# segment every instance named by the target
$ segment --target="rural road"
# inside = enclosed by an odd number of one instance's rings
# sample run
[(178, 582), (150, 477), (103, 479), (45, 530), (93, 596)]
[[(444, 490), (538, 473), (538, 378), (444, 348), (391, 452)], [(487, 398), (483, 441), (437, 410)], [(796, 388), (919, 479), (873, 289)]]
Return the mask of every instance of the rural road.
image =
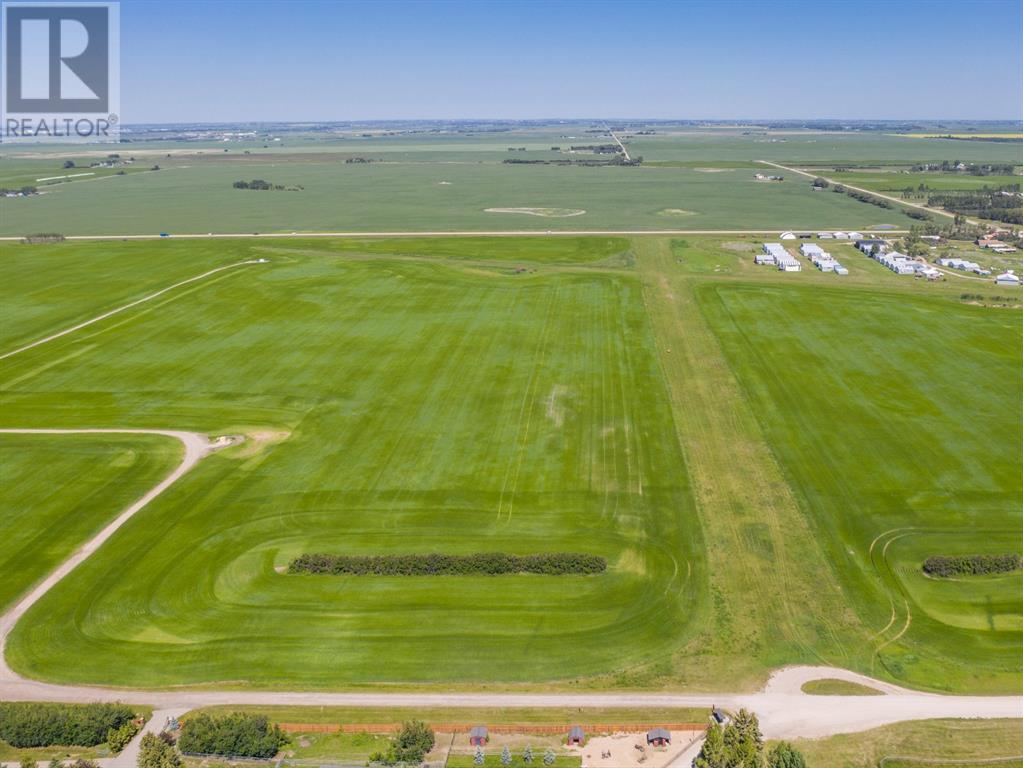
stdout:
[[(792, 167), (765, 160), (759, 160), (760, 163), (810, 178), (822, 178), (832, 184), (837, 185), (896, 203), (900, 205), (917, 209), (955, 220), (955, 214), (942, 210), (911, 202), (876, 191), (854, 186), (844, 181), (835, 181), (819, 174), (814, 174)], [(966, 219), (967, 223), (974, 225), (980, 225), (976, 220)]]
[[(863, 228), (835, 226), (819, 227), (812, 228), (800, 227), (765, 229), (673, 229), (651, 230), (493, 230), (471, 231), (462, 230), (442, 231), (344, 231), (241, 233), (177, 233), (165, 238), (157, 234), (145, 234), (69, 235), (65, 239), (77, 241), (110, 240), (143, 240), (269, 238), (357, 238), (474, 237), (616, 236), (751, 235), (777, 235), (785, 231), (849, 231)], [(887, 229), (877, 233), (886, 235), (906, 234), (909, 230)], [(0, 241), (22, 241), (23, 236), (0, 236)]]
[[(864, 730), (899, 721), (938, 718), (1023, 718), (1023, 696), (948, 696), (911, 691), (846, 670), (827, 667), (789, 667), (775, 673), (761, 692), (704, 694), (623, 692), (617, 693), (478, 693), (322, 692), (194, 689), (136, 690), (46, 683), (23, 678), (10, 668), (2, 654), (7, 638), (18, 620), (53, 587), (93, 553), (125, 523), (213, 451), (231, 444), (226, 438), (212, 443), (207, 436), (187, 431), (148, 429), (0, 429), (0, 434), (72, 435), (77, 434), (135, 434), (162, 435), (179, 440), (185, 449), (181, 462), (170, 474), (116, 518), (0, 617), (0, 700), (67, 701), (71, 702), (118, 701), (152, 705), (158, 711), (149, 727), (158, 728), (168, 714), (177, 715), (194, 708), (217, 705), (287, 705), (375, 707), (615, 707), (634, 708), (657, 707), (746, 707), (759, 715), (765, 736), (775, 738), (803, 736), (816, 737)], [(801, 693), (803, 683), (817, 679), (840, 679), (864, 684), (882, 690), (883, 696), (813, 696)], [(106, 762), (103, 768), (131, 768), (136, 752), (128, 751)], [(138, 750), (137, 739), (129, 749)]]

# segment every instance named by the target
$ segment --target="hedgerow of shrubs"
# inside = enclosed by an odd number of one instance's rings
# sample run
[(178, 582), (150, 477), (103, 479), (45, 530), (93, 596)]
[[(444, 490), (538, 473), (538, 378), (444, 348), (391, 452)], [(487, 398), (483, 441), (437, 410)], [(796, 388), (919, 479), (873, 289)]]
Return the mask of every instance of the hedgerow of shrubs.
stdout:
[(75, 704), (17, 702), (0, 702), (0, 739), (17, 748), (28, 748), (52, 746), (95, 746), (105, 742), (111, 729), (116, 730), (127, 724), (136, 716), (131, 706), (113, 703)]
[(184, 721), (177, 745), (181, 752), (187, 754), (271, 758), (288, 742), (287, 737), (276, 724), (271, 724), (266, 716), (243, 713), (231, 713), (217, 718), (203, 712)]
[(997, 555), (932, 556), (927, 558), (923, 565), (923, 570), (927, 575), (943, 578), (960, 576), (983, 575), (1005, 573), (1010, 573), (1023, 567), (1023, 563), (1019, 554), (1003, 554)]
[(496, 552), (464, 555), (420, 554), (369, 556), (356, 556), (321, 554), (303, 554), (289, 563), (289, 573), (301, 573), (343, 575), (388, 575), (411, 576), (531, 574), (547, 575), (594, 574), (605, 572), (607, 564), (603, 557), (577, 553), (551, 553), (520, 556)]

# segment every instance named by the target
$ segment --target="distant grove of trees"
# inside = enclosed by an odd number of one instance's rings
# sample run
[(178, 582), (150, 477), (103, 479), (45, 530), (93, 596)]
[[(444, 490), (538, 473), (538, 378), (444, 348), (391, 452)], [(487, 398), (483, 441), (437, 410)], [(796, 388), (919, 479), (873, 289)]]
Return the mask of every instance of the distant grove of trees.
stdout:
[(1014, 175), (1016, 165), (1003, 163), (991, 164), (963, 163), (957, 160), (949, 161), (945, 160), (940, 163), (925, 163), (911, 166), (911, 170), (915, 172), (928, 172), (963, 173), (976, 176), (999, 175)]
[(1013, 572), (1023, 567), (1023, 562), (1019, 554), (1009, 553), (1010, 554), (991, 555), (930, 556), (923, 562), (923, 571), (928, 575), (943, 578), (947, 578), (959, 576), (986, 575)]
[(1023, 224), (1023, 198), (1020, 194), (1020, 184), (1012, 184), (994, 187), (986, 186), (978, 190), (931, 190), (926, 203), (933, 207), (941, 207), (948, 211), (966, 216), (974, 216), (1011, 224)]
[(275, 184), (261, 179), (254, 179), (250, 181), (240, 180), (233, 183), (234, 189), (243, 189), (269, 191), (299, 191), (305, 188), (301, 186), (287, 186), (279, 184)]

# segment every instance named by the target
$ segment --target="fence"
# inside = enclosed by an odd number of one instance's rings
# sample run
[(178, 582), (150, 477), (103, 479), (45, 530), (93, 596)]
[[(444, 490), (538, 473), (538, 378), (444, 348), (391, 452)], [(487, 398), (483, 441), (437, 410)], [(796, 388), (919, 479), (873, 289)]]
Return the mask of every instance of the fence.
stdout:
[[(503, 724), (486, 726), (491, 734), (566, 735), (571, 727), (580, 726), (589, 735), (604, 733), (647, 731), (657, 728), (663, 728), (672, 731), (703, 731), (708, 727), (707, 722), (701, 723), (661, 723), (597, 724), (574, 723), (566, 724)], [(290, 733), (358, 733), (387, 734), (394, 733), (402, 726), (398, 723), (328, 724), (277, 723), (281, 730)], [(436, 732), (451, 733), (467, 732), (480, 723), (430, 723), (430, 727)]]

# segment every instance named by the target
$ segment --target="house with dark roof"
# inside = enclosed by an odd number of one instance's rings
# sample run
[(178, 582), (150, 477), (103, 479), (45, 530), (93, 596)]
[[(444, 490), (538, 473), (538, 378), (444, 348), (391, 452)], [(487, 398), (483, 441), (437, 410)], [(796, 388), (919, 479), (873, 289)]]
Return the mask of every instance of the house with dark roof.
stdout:
[(671, 734), (667, 729), (661, 728), (655, 728), (648, 732), (646, 736), (647, 744), (651, 746), (661, 747), (670, 745), (671, 741)]

